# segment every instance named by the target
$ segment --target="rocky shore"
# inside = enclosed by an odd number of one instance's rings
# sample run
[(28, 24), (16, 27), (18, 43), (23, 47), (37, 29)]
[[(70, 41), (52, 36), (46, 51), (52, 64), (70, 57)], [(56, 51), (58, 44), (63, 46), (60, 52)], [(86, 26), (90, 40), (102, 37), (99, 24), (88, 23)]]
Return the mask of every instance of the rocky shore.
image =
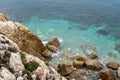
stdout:
[(60, 47), (60, 43), (58, 39), (56, 38), (54, 38), (49, 41), (45, 44), (43, 44), (39, 37), (34, 34), (27, 28), (18, 22), (8, 21), (7, 17), (2, 13), (0, 13), (0, 80), (120, 80), (120, 63), (115, 62), (113, 61), (109, 62), (106, 64), (105, 65), (101, 63), (101, 62), (97, 60), (99, 56), (98, 57), (97, 53), (92, 50), (91, 50), (87, 52), (89, 57), (88, 59), (86, 56), (80, 54), (73, 58), (73, 61), (72, 61), (68, 63), (62, 63), (58, 64), (57, 69), (48, 63), (48, 60), (50, 60), (52, 55), (56, 53)]

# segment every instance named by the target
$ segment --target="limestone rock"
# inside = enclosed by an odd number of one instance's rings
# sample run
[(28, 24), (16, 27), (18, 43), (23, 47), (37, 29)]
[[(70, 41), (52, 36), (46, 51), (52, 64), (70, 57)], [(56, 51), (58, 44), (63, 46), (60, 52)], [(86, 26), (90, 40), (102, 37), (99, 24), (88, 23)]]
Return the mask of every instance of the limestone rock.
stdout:
[(75, 68), (79, 68), (78, 69), (83, 67), (85, 63), (82, 61), (75, 60), (74, 62), (73, 60), (73, 64)]
[(0, 21), (0, 34), (2, 34), (6, 36), (10, 39), (14, 41), (19, 47), (22, 51), (33, 55), (38, 57), (42, 59), (43, 57), (42, 58), (41, 54), (45, 49), (44, 45), (43, 45), (41, 40), (34, 34), (31, 32), (30, 31), (30, 30), (21, 24), (16, 22), (9, 21), (5, 21), (5, 22)]
[(117, 62), (109, 62), (105, 65), (109, 68), (116, 69), (118, 69), (119, 65)]
[(86, 63), (86, 67), (91, 69), (95, 69), (98, 70), (102, 68), (102, 65), (99, 61), (95, 60), (87, 60)]
[(86, 62), (87, 58), (84, 56), (79, 54), (76, 58), (76, 60)]
[(6, 16), (2, 13), (0, 13), (0, 21), (7, 21), (8, 20)]
[(119, 79), (120, 77), (120, 67), (118, 67), (118, 71), (117, 71)]
[[(34, 75), (38, 76), (40, 80), (48, 80), (46, 79), (53, 80), (67, 80), (67, 79), (61, 76), (55, 69), (55, 68), (49, 65), (46, 65), (45, 62), (44, 62), (38, 58), (33, 56), (33, 55), (26, 54), (26, 58), (27, 62), (34, 61), (38, 62), (39, 64), (38, 68), (34, 71), (33, 71), (32, 75)], [(34, 80), (34, 79), (33, 78), (33, 80)]]
[(21, 60), (21, 57), (19, 53), (11, 53), (10, 60), (10, 64), (9, 62), (10, 66), (10, 68), (11, 68), (15, 71), (19, 71), (17, 72), (22, 71), (25, 69), (23, 64)]
[(15, 74), (13, 74), (7, 69), (3, 67), (2, 66), (2, 70), (0, 72), (0, 77), (1, 79), (0, 80), (16, 80), (15, 76), (13, 75)]
[(111, 69), (102, 69), (99, 73), (100, 78), (103, 80), (116, 80), (116, 77), (114, 71)]
[(74, 72), (74, 65), (73, 67), (72, 63), (68, 63), (64, 64), (59, 64), (58, 67), (58, 71), (61, 75), (65, 76), (69, 75), (73, 70)]
[(60, 43), (58, 39), (56, 38), (54, 38), (47, 43), (46, 44), (46, 48), (50, 50), (51, 52), (55, 52), (56, 53), (60, 46)]
[(77, 71), (74, 71), (70, 74), (69, 79), (70, 80), (85, 80), (83, 76)]

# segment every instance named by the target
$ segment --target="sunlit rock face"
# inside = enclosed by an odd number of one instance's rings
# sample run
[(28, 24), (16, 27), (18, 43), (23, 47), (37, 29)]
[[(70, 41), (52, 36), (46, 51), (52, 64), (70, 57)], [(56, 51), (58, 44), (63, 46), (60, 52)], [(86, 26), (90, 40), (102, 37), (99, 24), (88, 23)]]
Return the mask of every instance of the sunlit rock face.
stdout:
[[(0, 33), (6, 36), (12, 40), (16, 43), (17, 43), (21, 50), (28, 53), (38, 57), (42, 59), (44, 58), (42, 57), (41, 54), (45, 49), (44, 45), (43, 45), (41, 40), (34, 34), (31, 32), (30, 31), (30, 30), (21, 24), (17, 22), (7, 21), (4, 20), (4, 22), (2, 21), (0, 21)], [(8, 19), (4, 16), (2, 17), (6, 18), (6, 20)], [(1, 13), (0, 16), (1, 18)]]

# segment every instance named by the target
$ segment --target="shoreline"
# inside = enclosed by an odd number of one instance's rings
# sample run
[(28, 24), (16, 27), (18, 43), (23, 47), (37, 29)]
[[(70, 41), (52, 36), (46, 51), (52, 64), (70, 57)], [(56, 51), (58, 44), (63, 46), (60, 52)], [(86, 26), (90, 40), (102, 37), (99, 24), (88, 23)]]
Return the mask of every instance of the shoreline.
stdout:
[[(87, 51), (89, 58), (80, 54), (75, 57), (68, 55), (70, 54), (66, 55), (66, 58), (70, 58), (73, 60), (69, 63), (62, 63), (58, 64), (57, 69), (58, 70), (54, 71), (57, 75), (58, 77), (59, 73), (58, 75), (59, 72), (63, 77), (64, 75), (63, 79), (61, 79), (61, 76), (57, 79), (57, 77), (55, 77), (55, 75), (48, 73), (53, 76), (55, 80), (66, 80), (65, 78), (67, 78), (69, 80), (119, 80), (120, 78), (120, 63), (119, 63), (112, 61), (105, 64), (107, 66), (103, 66), (103, 64), (99, 61), (97, 59), (99, 56), (92, 50)], [(22, 51), (22, 52), (29, 53), (29, 55), (33, 55), (39, 58), (39, 61), (37, 58), (36, 61), (38, 60), (39, 64), (43, 59), (44, 61), (39, 68), (41, 68), (42, 65), (47, 66), (49, 66), (49, 69), (47, 69), (48, 71), (51, 67), (47, 61), (46, 63), (46, 59), (50, 60), (49, 59), (51, 58), (52, 54), (56, 54), (60, 47), (60, 42), (58, 38), (54, 38), (49, 41), (44, 45), (43, 44), (41, 40), (28, 29), (21, 24), (16, 22), (8, 21), (7, 17), (3, 14), (1, 12), (0, 17), (0, 34), (2, 34), (6, 37), (10, 38), (13, 41), (19, 46), (20, 50), (18, 48), (17, 50), (12, 48), (8, 49), (8, 51), (14, 52), (14, 53)], [(38, 80), (49, 80), (49, 78), (46, 79), (39, 76), (40, 79)], [(1, 40), (1, 45), (3, 42), (3, 45), (8, 44), (5, 40), (5, 42)], [(28, 56), (29, 62), (31, 58), (32, 60), (32, 57)], [(48, 77), (46, 73), (44, 73), (44, 76)], [(23, 66), (21, 62), (22, 68), (22, 70), (24, 65)], [(2, 65), (1, 69), (4, 69)], [(1, 75), (2, 73), (3, 72), (0, 72)], [(2, 77), (0, 75), (0, 77), (1, 79)], [(1, 63), (4, 64), (4, 63), (5, 62)], [(29, 64), (26, 62), (25, 62), (25, 63)], [(35, 72), (33, 71), (32, 71), (33, 73)], [(13, 67), (14, 68), (15, 64)], [(4, 49), (3, 47), (2, 49)], [(24, 61), (23, 59), (22, 61)], [(29, 76), (31, 76), (30, 74)], [(40, 73), (39, 74), (40, 76)]]

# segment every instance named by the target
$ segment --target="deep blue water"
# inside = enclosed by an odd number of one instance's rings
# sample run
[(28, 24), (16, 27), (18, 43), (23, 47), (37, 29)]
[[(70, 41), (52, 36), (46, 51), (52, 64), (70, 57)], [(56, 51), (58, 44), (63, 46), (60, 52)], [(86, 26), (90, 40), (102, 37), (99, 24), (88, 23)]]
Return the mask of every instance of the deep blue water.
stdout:
[(60, 51), (59, 57), (61, 58), (59, 61), (62, 61), (62, 55), (66, 53), (71, 54), (76, 54), (80, 53), (86, 55), (86, 50), (90, 50), (91, 49), (97, 52), (99, 55), (102, 62), (105, 62), (109, 60), (120, 61), (119, 57), (120, 55), (120, 0), (70, 0), (1, 0), (0, 3), (0, 11), (5, 13), (8, 16), (9, 20), (17, 21), (23, 24), (28, 27), (31, 31), (38, 35), (43, 41), (46, 41), (54, 37), (58, 37), (61, 40), (62, 44)]

